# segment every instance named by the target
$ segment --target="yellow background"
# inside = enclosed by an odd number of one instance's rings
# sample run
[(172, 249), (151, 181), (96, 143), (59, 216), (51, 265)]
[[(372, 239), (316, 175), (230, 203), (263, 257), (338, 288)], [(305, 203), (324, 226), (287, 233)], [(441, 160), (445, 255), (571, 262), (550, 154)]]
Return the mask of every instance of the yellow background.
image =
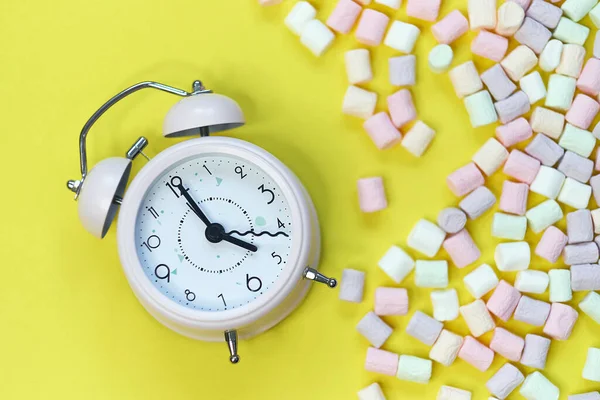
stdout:
[[(435, 45), (427, 23), (412, 21), (423, 29), (415, 51), (418, 57), (418, 84), (413, 91), (420, 118), (438, 131), (433, 145), (422, 159), (415, 159), (400, 147), (378, 152), (361, 128), (361, 121), (340, 114), (341, 103), (347, 85), (342, 53), (358, 46), (353, 36), (338, 37), (331, 51), (316, 59), (282, 23), (293, 1), (265, 10), (253, 0), (104, 1), (100, 2), (7, 0), (0, 3), (0, 60), (2, 181), (0, 246), (2, 257), (0, 300), (0, 399), (350, 399), (362, 387), (379, 380), (389, 399), (433, 399), (442, 383), (474, 390), (474, 400), (488, 398), (483, 383), (505, 362), (498, 356), (489, 373), (481, 373), (459, 360), (450, 369), (435, 364), (431, 385), (423, 386), (365, 372), (363, 366), (367, 343), (353, 328), (372, 305), (374, 287), (392, 284), (375, 263), (391, 244), (403, 245), (412, 226), (421, 216), (434, 219), (441, 208), (458, 203), (445, 186), (446, 175), (467, 162), (475, 150), (493, 134), (493, 128), (472, 129), (461, 102), (456, 98), (446, 75), (433, 75), (426, 66), (427, 52)], [(103, 101), (129, 85), (150, 78), (187, 89), (194, 79), (202, 79), (207, 86), (238, 101), (247, 115), (247, 126), (229, 133), (264, 147), (289, 165), (307, 186), (319, 212), (323, 233), (322, 271), (339, 277), (344, 267), (367, 270), (365, 301), (359, 305), (339, 302), (336, 292), (315, 286), (302, 306), (278, 327), (240, 346), (242, 363), (229, 366), (225, 344), (195, 342), (167, 330), (148, 315), (134, 297), (119, 266), (114, 227), (103, 241), (90, 237), (79, 224), (75, 202), (64, 187), (66, 179), (79, 177), (77, 138), (82, 125)], [(119, 104), (96, 125), (88, 141), (92, 166), (102, 158), (122, 154), (140, 134), (149, 137), (148, 155), (153, 156), (175, 142), (160, 137), (162, 118), (177, 98), (147, 90)], [(546, 375), (567, 394), (600, 388), (580, 378), (587, 346), (600, 346), (599, 327), (583, 315), (570, 342), (553, 343)], [(357, 177), (383, 175), (391, 207), (377, 215), (363, 215), (358, 210), (355, 186)], [(385, 318), (397, 330), (383, 348), (399, 353), (426, 357), (429, 349), (404, 333), (409, 317)], [(396, 53), (382, 46), (372, 50), (376, 80), (367, 86), (380, 94), (379, 109), (384, 109), (385, 97), (395, 91), (388, 83), (387, 59)], [(492, 263), (496, 240), (490, 237), (491, 212), (468, 226), (484, 253), (480, 262)], [(403, 284), (410, 288), (411, 313), (420, 308), (431, 313), (429, 291), (414, 289), (412, 276)], [(456, 63), (469, 59), (472, 34), (455, 43)], [(460, 271), (451, 267), (451, 286), (459, 289), (462, 304), (470, 300), (462, 287), (462, 276), (474, 267)], [(334, 0), (317, 0), (318, 18), (325, 20), (334, 6)], [(458, 7), (466, 12), (466, 1), (445, 1), (441, 16)], [(463, 336), (468, 333), (461, 319), (445, 325)], [(525, 324), (510, 322), (509, 327), (523, 336), (528, 330)], [(503, 176), (498, 174), (489, 183), (498, 195)], [(404, 9), (389, 15), (406, 21)], [(533, 268), (549, 268), (535, 257)], [(475, 60), (481, 71), (492, 63)], [(142, 159), (134, 161), (136, 170), (144, 164)], [(541, 198), (531, 197), (531, 206)], [(530, 235), (533, 244), (540, 238)], [(504, 276), (512, 282), (514, 274)]]

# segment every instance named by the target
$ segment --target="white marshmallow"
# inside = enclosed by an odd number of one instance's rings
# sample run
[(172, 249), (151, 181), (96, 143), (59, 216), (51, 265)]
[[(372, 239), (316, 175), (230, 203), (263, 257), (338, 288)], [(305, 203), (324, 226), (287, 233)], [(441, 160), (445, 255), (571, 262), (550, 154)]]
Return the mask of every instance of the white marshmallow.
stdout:
[(544, 196), (550, 199), (554, 199), (558, 196), (566, 178), (563, 173), (553, 168), (542, 165), (530, 187), (530, 191)]
[(359, 400), (387, 400), (379, 384), (378, 383), (374, 383), (359, 391), (357, 394)]
[(436, 132), (423, 122), (419, 120), (412, 127), (405, 135), (402, 140), (401, 145), (410, 153), (416, 157), (421, 157), (433, 140)]
[(437, 395), (436, 400), (471, 400), (472, 397), (471, 392), (464, 390), (448, 386), (442, 386), (439, 391)]
[(484, 144), (473, 156), (472, 160), (482, 171), (485, 175), (490, 176), (496, 172), (505, 162), (508, 158), (509, 154), (507, 149), (495, 138), (489, 138)]
[(561, 7), (565, 15), (569, 18), (575, 22), (578, 22), (586, 16), (594, 7), (598, 2), (598, 0), (567, 0)]
[(369, 50), (365, 49), (356, 49), (345, 52), (345, 63), (348, 80), (351, 84), (356, 84), (370, 82), (373, 78)]
[(396, 10), (400, 8), (402, 2), (400, 1), (402, 0), (375, 0), (375, 3), (383, 5)]
[(365, 274), (364, 272), (351, 269), (344, 269), (342, 273), (342, 277), (340, 285), (339, 298), (345, 301), (358, 303), (362, 302), (363, 298), (364, 288)]
[(428, 59), (429, 68), (434, 72), (439, 74), (447, 71), (452, 63), (454, 56), (453, 50), (449, 45), (445, 44), (438, 44), (431, 50), (429, 54)]
[(479, 299), (494, 289), (499, 284), (499, 280), (493, 268), (487, 264), (482, 264), (481, 266), (474, 270), (463, 278), (464, 283), (467, 290), (474, 298)]
[(492, 226), (492, 237), (503, 239), (518, 240), (523, 240), (525, 236), (527, 228), (527, 219), (523, 216), (516, 216), (498, 212), (494, 214)]
[(552, 110), (542, 107), (536, 107), (533, 112), (530, 119), (530, 123), (534, 132), (538, 133), (542, 133), (553, 139), (558, 140), (564, 129), (565, 117), (564, 115)]
[(483, 90), (479, 92), (469, 96), (464, 99), (465, 106), (469, 115), (472, 126), (475, 128), (491, 124), (497, 121), (498, 117), (491, 96), (487, 90)]
[(434, 318), (439, 321), (452, 321), (459, 317), (459, 302), (457, 293), (455, 289), (449, 289), (447, 290), (431, 291), (431, 299), (434, 311)]
[(520, 389), (519, 393), (528, 400), (558, 400), (560, 395), (559, 388), (548, 380), (548, 379), (539, 372), (536, 371), (527, 376)]
[(557, 199), (560, 202), (577, 209), (582, 209), (587, 208), (592, 192), (591, 186), (579, 182), (571, 178), (566, 178), (565, 182)]
[(411, 248), (424, 254), (429, 257), (433, 257), (438, 253), (446, 235), (444, 231), (435, 224), (425, 219), (420, 219), (415, 225), (408, 236), (407, 245)]
[(522, 271), (528, 269), (531, 261), (531, 253), (529, 244), (526, 242), (512, 242), (508, 243), (502, 243), (498, 244), (495, 250), (495, 260), (498, 270), (505, 272), (512, 271)]
[(512, 1), (506, 1), (498, 8), (497, 15), (497, 19), (496, 32), (501, 35), (506, 36), (512, 36), (521, 26), (525, 17), (525, 11), (520, 5)]
[(358, 332), (370, 342), (373, 347), (380, 348), (393, 332), (392, 328), (384, 322), (381, 318), (371, 311), (364, 316), (359, 322), (356, 328)]
[(301, 36), (308, 22), (316, 18), (317, 11), (311, 4), (306, 1), (298, 1), (287, 16), (284, 22), (287, 27), (294, 33), (299, 36)]
[(372, 116), (377, 102), (377, 94), (354, 86), (349, 86), (344, 97), (342, 108), (342, 112), (347, 115), (355, 116), (360, 118), (367, 119)]
[(401, 355), (400, 354), (396, 377), (401, 380), (424, 384), (429, 383), (431, 378), (432, 366), (432, 361), (429, 360), (407, 355)]
[(565, 149), (581, 155), (583, 157), (588, 158), (591, 154), (596, 144), (596, 139), (591, 132), (588, 131), (567, 123), (558, 144)]
[(496, 0), (468, 0), (468, 14), (471, 30), (484, 29), (493, 30), (496, 26), (497, 19), (496, 12)]
[(554, 31), (553, 37), (560, 40), (566, 44), (573, 44), (584, 45), (590, 32), (589, 28), (583, 25), (581, 25), (563, 16), (560, 20), (558, 25)]
[(564, 46), (561, 58), (561, 61), (559, 65), (556, 69), (556, 73), (563, 75), (572, 77), (577, 78), (580, 76), (583, 66), (586, 54), (586, 50), (583, 46), (571, 44), (566, 44)]
[(574, 78), (556, 74), (552, 74), (549, 79), (547, 94), (545, 102), (545, 106), (563, 111), (567, 111), (571, 107), (576, 89), (576, 81)]
[(532, 270), (519, 271), (516, 278), (514, 287), (519, 291), (523, 293), (541, 294), (545, 293), (549, 285), (549, 277), (547, 273), (542, 271)]
[(589, 15), (592, 21), (596, 27), (600, 29), (600, 4), (598, 4), (590, 11)]
[(391, 246), (390, 248), (380, 260), (378, 265), (394, 282), (398, 283), (402, 282), (409, 273), (414, 269), (415, 263), (413, 259), (403, 250), (396, 246)]
[(428, 261), (422, 260), (417, 260), (415, 268), (415, 284), (417, 287), (428, 288), (446, 288), (448, 285), (448, 265), (447, 261), (443, 260)]
[(453, 364), (457, 357), (464, 340), (462, 337), (444, 329), (431, 349), (429, 354), (429, 358), (445, 366), (449, 366)]
[(546, 97), (547, 91), (541, 76), (538, 71), (534, 71), (520, 79), (519, 84), (522, 91), (528, 96), (530, 104), (533, 104), (542, 99)]
[(493, 330), (496, 326), (483, 300), (479, 299), (472, 303), (462, 306), (459, 310), (472, 335), (476, 338), (484, 334)]
[(410, 54), (413, 50), (415, 44), (420, 34), (420, 30), (414, 25), (399, 21), (394, 21), (391, 26), (384, 40), (385, 45), (403, 53)]
[(464, 97), (475, 93), (483, 89), (483, 83), (473, 61), (468, 61), (450, 70), (449, 75), (450, 78), (456, 93), (459, 98), (464, 98)]
[(591, 318), (597, 323), (600, 324), (600, 294), (593, 291), (590, 291), (586, 296), (579, 304), (579, 308), (587, 315)]
[(596, 234), (600, 234), (600, 208), (598, 208), (596, 209), (591, 211), (591, 213), (594, 229), (594, 233)]
[(539, 58), (539, 65), (542, 70), (546, 72), (550, 72), (555, 70), (559, 66), (563, 50), (563, 44), (560, 40), (552, 39), (546, 45)]
[(551, 303), (558, 302), (567, 302), (572, 300), (571, 275), (569, 270), (565, 269), (553, 269), (548, 272), (550, 280), (550, 294), (549, 299)]
[(529, 222), (529, 225), (533, 232), (537, 234), (559, 221), (563, 218), (563, 212), (559, 205), (555, 200), (549, 199), (535, 207), (532, 208), (526, 212), (526, 216)]
[(315, 56), (321, 56), (331, 45), (335, 37), (334, 33), (322, 22), (316, 19), (313, 19), (306, 24), (302, 32), (301, 39), (301, 43), (307, 47)]
[(586, 362), (583, 370), (582, 377), (587, 380), (596, 382), (600, 382), (600, 349), (591, 347), (588, 350)]
[(538, 59), (535, 53), (528, 47), (524, 45), (520, 45), (505, 57), (500, 63), (509, 77), (514, 81), (518, 81), (526, 74), (534, 68), (538, 64)]

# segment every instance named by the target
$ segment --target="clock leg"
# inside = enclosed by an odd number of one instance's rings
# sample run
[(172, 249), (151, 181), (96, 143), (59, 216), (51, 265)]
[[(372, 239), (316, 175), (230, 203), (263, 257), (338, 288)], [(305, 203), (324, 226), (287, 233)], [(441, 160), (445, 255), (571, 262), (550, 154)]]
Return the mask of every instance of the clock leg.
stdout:
[(331, 288), (335, 288), (337, 285), (337, 280), (333, 278), (329, 278), (326, 276), (320, 273), (316, 270), (312, 268), (307, 267), (304, 272), (304, 277), (305, 279), (314, 281), (319, 283), (323, 283), (327, 285)]
[(236, 364), (239, 362), (240, 358), (237, 352), (237, 348), (238, 336), (236, 330), (229, 330), (224, 332), (225, 340), (228, 346), (230, 354), (230, 361), (232, 364)]

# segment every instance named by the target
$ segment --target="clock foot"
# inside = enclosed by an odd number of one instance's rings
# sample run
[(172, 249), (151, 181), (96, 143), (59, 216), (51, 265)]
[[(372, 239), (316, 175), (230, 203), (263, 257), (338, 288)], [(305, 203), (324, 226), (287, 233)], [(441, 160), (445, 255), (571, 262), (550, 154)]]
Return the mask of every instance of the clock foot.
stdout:
[(337, 280), (333, 278), (329, 278), (326, 276), (318, 272), (317, 270), (307, 267), (304, 272), (304, 278), (306, 279), (325, 284), (331, 288), (335, 288), (337, 285)]
[(237, 352), (237, 344), (238, 338), (236, 330), (224, 331), (225, 340), (228, 346), (230, 354), (230, 358), (229, 359), (232, 364), (236, 364), (239, 362), (240, 358)]

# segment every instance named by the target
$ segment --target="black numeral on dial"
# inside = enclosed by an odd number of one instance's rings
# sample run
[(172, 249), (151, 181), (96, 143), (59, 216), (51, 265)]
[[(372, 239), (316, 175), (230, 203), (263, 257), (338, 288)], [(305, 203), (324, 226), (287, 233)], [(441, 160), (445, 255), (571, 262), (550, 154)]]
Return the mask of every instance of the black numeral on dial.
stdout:
[(187, 301), (192, 302), (196, 299), (196, 294), (188, 289), (187, 289), (184, 291)]
[(240, 175), (241, 179), (243, 179), (248, 175), (243, 172), (243, 168), (240, 166), (236, 166), (234, 170), (236, 174)]
[(282, 262), (282, 257), (278, 255), (274, 252), (273, 251), (271, 255), (272, 257), (273, 258), (278, 260), (277, 265), (280, 265)]
[(150, 235), (147, 240), (141, 244), (141, 246), (145, 246), (151, 253), (153, 249), (154, 249), (158, 248), (161, 244), (161, 242), (160, 238), (156, 235)]
[[(189, 188), (183, 188), (183, 184), (181, 178), (178, 176), (173, 176), (170, 180), (170, 182), (167, 182), (166, 185), (173, 193), (176, 197), (177, 198), (178, 198), (182, 195), (181, 190), (189, 191)], [(177, 189), (175, 188), (179, 189), (179, 194)]]
[(155, 269), (154, 273), (157, 278), (162, 280), (166, 279), (168, 284), (170, 282), (170, 278), (171, 272), (169, 267), (165, 264), (160, 264), (155, 267)]
[(246, 284), (249, 291), (253, 292), (257, 292), (261, 290), (262, 286), (262, 281), (257, 277), (250, 277), (247, 273), (246, 276)]
[(262, 193), (268, 193), (270, 196), (270, 201), (267, 202), (267, 204), (271, 204), (274, 202), (275, 196), (274, 192), (272, 190), (268, 189), (265, 188), (264, 184), (261, 184), (258, 188), (261, 192)]
[(279, 220), (279, 217), (277, 220), (278, 224), (278, 228), (285, 228), (285, 224)]
[(217, 297), (222, 299), (224, 306), (227, 307), (227, 305), (224, 297), (223, 294), (219, 294)]

